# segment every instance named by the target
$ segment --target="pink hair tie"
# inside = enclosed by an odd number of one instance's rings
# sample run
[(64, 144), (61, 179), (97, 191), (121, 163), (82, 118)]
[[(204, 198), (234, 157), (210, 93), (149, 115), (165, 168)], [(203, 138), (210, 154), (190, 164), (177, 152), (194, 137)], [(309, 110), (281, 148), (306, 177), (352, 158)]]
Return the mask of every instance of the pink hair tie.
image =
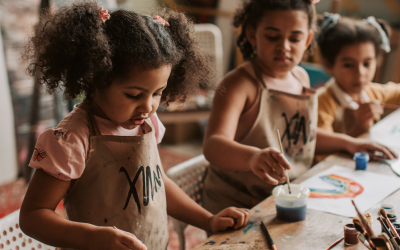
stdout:
[(155, 21), (158, 21), (161, 25), (165, 26), (166, 24), (166, 26), (170, 26), (169, 23), (159, 16), (157, 15), (156, 15), (153, 17)]
[(103, 10), (102, 6), (99, 10), (100, 15), (102, 23), (103, 22), (104, 22), (109, 19), (110, 19), (110, 13), (109, 15), (107, 9), (105, 9)]
[(319, 3), (321, 1), (319, 0), (311, 0), (311, 3), (314, 4)]

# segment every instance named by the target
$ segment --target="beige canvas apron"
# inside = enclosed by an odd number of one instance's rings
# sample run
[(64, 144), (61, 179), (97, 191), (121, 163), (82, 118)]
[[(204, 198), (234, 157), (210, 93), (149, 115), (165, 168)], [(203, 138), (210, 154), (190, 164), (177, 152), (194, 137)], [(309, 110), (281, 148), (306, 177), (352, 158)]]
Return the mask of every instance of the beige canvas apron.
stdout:
[(142, 127), (145, 133), (138, 136), (123, 136), (101, 135), (94, 116), (88, 111), (90, 123), (90, 148), (84, 172), (80, 178), (71, 182), (71, 186), (65, 199), (64, 204), (68, 218), (72, 221), (88, 223), (99, 226), (115, 226), (120, 229), (132, 233), (146, 245), (148, 249), (166, 249), (169, 241), (166, 197), (157, 145), (152, 124), (146, 120)]
[[(284, 150), (284, 154), (293, 167), (288, 174), (292, 180), (302, 174), (310, 168), (313, 160), (316, 140), (317, 116), (317, 98), (313, 90), (303, 87), (303, 95), (297, 95), (276, 90), (268, 89), (262, 77), (261, 71), (257, 65), (253, 62), (253, 67), (257, 78), (261, 88), (259, 112), (257, 117), (252, 127), (247, 135), (239, 142), (242, 144), (253, 146), (263, 149), (269, 147), (279, 148), (276, 130), (280, 130), (282, 145)], [(225, 170), (211, 164), (207, 175), (205, 179), (203, 198), (203, 205), (206, 209), (215, 214), (227, 207), (232, 206), (251, 208), (270, 195), (274, 186), (264, 182), (250, 171), (233, 171)]]

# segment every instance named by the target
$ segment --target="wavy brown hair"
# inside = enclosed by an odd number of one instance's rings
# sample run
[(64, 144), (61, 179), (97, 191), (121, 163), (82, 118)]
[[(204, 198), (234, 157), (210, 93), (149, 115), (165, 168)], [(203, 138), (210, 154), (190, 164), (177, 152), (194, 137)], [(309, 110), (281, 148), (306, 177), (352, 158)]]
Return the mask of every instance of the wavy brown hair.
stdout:
[(314, 30), (315, 16), (316, 16), (314, 4), (311, 3), (311, 0), (248, 0), (244, 2), (242, 7), (238, 9), (236, 15), (235, 14), (233, 25), (237, 28), (241, 27), (241, 32), (236, 41), (239, 48), (245, 60), (248, 60), (252, 58), (254, 54), (253, 47), (248, 40), (246, 35), (246, 31), (247, 27), (251, 27), (255, 29), (267, 11), (284, 10), (300, 10), (305, 12), (308, 16), (308, 24), (310, 29)]
[(64, 89), (65, 97), (73, 99), (83, 93), (89, 101), (97, 89), (110, 85), (115, 80), (127, 76), (129, 72), (135, 68), (145, 69), (158, 68), (165, 65), (172, 65), (172, 70), (168, 82), (167, 88), (163, 91), (162, 102), (184, 101), (187, 95), (194, 93), (200, 85), (204, 88), (212, 88), (215, 82), (215, 73), (210, 64), (210, 59), (202, 53), (194, 36), (194, 30), (193, 23), (184, 14), (168, 9), (156, 14), (165, 19), (171, 26), (164, 26), (149, 16), (126, 10), (119, 10), (112, 12), (109, 20), (102, 22), (99, 11), (100, 6), (94, 2), (86, 2), (63, 8), (54, 13), (47, 11), (42, 18), (43, 22), (37, 27), (24, 52), (23, 58), (30, 61), (27, 71), (32, 76), (37, 76), (39, 83), (46, 85), (50, 94), (60, 87)]
[[(376, 58), (380, 55), (380, 47), (382, 42), (381, 37), (377, 29), (371, 24), (366, 21), (368, 20), (359, 20), (345, 17), (341, 17), (338, 21), (336, 25), (322, 34), (319, 34), (317, 39), (320, 51), (322, 56), (330, 66), (334, 66), (336, 58), (339, 54), (342, 48), (349, 45), (371, 42), (374, 45)], [(377, 21), (388, 37), (390, 36), (391, 30), (389, 26), (385, 21), (378, 19)], [(322, 24), (323, 20), (317, 20)]]

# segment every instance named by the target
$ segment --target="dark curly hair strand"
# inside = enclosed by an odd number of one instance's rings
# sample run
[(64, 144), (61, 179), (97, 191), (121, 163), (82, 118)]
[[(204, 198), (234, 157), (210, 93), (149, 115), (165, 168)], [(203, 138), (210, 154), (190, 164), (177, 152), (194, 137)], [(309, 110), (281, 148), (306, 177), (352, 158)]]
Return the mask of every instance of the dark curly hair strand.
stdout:
[(32, 76), (37, 75), (40, 84), (46, 85), (50, 94), (60, 87), (63, 87), (66, 98), (75, 98), (83, 92), (89, 101), (97, 89), (110, 85), (115, 80), (127, 76), (130, 71), (135, 68), (145, 69), (158, 68), (165, 65), (172, 65), (172, 70), (168, 82), (168, 87), (163, 91), (162, 102), (182, 101), (200, 87), (212, 88), (215, 82), (215, 73), (210, 64), (210, 59), (202, 53), (194, 36), (193, 23), (183, 13), (179, 13), (169, 9), (165, 9), (158, 15), (164, 18), (171, 26), (164, 26), (147, 15), (143, 15), (132, 11), (118, 10), (110, 13), (111, 17), (105, 23), (101, 22), (98, 3), (93, 2), (85, 2), (60, 9), (55, 13), (46, 12), (43, 19), (42, 25), (37, 27), (26, 48), (23, 57), (30, 62), (27, 72)]

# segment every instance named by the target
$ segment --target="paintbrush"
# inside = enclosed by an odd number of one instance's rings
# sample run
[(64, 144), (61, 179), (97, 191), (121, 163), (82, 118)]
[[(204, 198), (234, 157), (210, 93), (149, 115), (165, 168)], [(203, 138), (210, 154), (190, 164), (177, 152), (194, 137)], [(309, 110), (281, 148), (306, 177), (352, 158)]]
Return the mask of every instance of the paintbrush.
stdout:
[(379, 211), (379, 213), (383, 218), (383, 219), (389, 227), (394, 237), (393, 237), (398, 245), (400, 245), (400, 240), (399, 235), (391, 222), (388, 217), (385, 210), (382, 207)]
[(371, 238), (375, 245), (377, 250), (393, 250), (388, 236), (384, 234), (382, 234), (375, 237)]
[(363, 214), (361, 214), (356, 205), (353, 199), (352, 202), (354, 206), (361, 223), (361, 224), (368, 235), (369, 237), (373, 237), (374, 235), (374, 234), (371, 228), (365, 218)]
[(362, 225), (360, 220), (357, 218), (353, 218), (353, 222), (354, 226), (358, 232), (359, 231), (361, 233), (369, 244), (369, 246), (372, 248), (370, 249), (375, 249), (375, 246), (371, 240), (369, 236), (364, 229)]
[(357, 237), (359, 240), (367, 249), (372, 250), (372, 249), (369, 243), (366, 239), (364, 234), (360, 233), (358, 233)]
[[(277, 129), (278, 142), (279, 142), (281, 154), (283, 155), (283, 149), (282, 145), (281, 140), (279, 129)], [(288, 187), (289, 194), (291, 194), (290, 181), (289, 176), (286, 170), (286, 179)]]
[(340, 238), (333, 243), (333, 244), (329, 246), (326, 250), (330, 250), (331, 249), (344, 239), (344, 237), (342, 237)]
[(392, 109), (396, 109), (400, 108), (400, 105), (392, 104), (382, 103), (381, 105), (386, 108)]
[(394, 237), (394, 236), (390, 229), (384, 220), (380, 217), (377, 218), (377, 219), (381, 224), (383, 231), (390, 237)]
[(388, 225), (394, 236), (394, 237), (398, 238), (400, 237), (396, 230), (389, 219), (386, 212), (382, 207), (379, 211), (380, 216), (381, 215)]
[(277, 249), (273, 241), (271, 236), (270, 235), (264, 223), (261, 220), (261, 225), (262, 231), (263, 231), (266, 238), (272, 249), (273, 250), (277, 250)]

